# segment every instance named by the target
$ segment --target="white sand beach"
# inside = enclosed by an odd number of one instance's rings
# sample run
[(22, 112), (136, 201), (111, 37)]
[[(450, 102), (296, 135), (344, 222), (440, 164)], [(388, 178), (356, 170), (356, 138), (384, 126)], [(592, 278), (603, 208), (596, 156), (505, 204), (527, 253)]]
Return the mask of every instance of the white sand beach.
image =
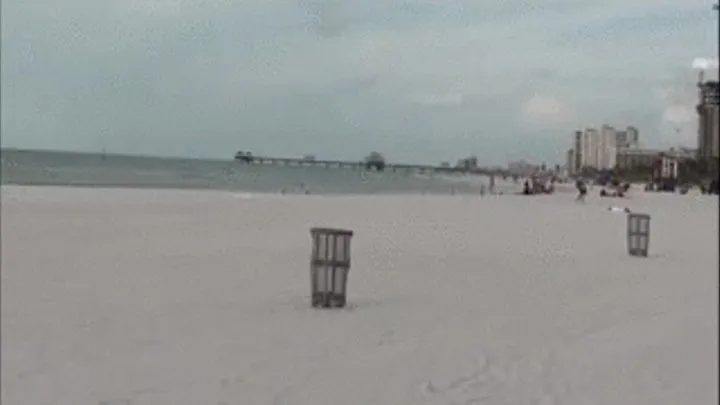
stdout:
[[(352, 405), (439, 405), (462, 404), (555, 405), (697, 405), (718, 403), (718, 197), (649, 194), (636, 190), (624, 201), (591, 197), (585, 204), (573, 202), (574, 194), (543, 196), (352, 196), (344, 197), (249, 195), (212, 191), (113, 190), (3, 186), (2, 190), (2, 404), (7, 405)], [(309, 229), (315, 225), (354, 229), (347, 309), (312, 310), (309, 303)], [(650, 258), (630, 258), (625, 251), (626, 215), (606, 210), (611, 203), (652, 215)]]

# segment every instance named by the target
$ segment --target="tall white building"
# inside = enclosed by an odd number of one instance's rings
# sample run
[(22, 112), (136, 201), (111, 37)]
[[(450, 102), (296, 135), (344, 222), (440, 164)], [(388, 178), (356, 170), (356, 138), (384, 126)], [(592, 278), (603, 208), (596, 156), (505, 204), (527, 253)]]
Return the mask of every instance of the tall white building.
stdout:
[(587, 167), (592, 168), (597, 168), (598, 156), (599, 133), (596, 129), (590, 128), (586, 128), (583, 133), (581, 143), (581, 168)]
[[(600, 170), (611, 169), (615, 167), (618, 147), (618, 132), (611, 126), (607, 125), (603, 125), (600, 130), (593, 128), (587, 128), (581, 133), (576, 133), (574, 140), (574, 149), (573, 153), (575, 157), (576, 166), (579, 170), (584, 167), (593, 168)], [(634, 135), (635, 139), (638, 136)]]

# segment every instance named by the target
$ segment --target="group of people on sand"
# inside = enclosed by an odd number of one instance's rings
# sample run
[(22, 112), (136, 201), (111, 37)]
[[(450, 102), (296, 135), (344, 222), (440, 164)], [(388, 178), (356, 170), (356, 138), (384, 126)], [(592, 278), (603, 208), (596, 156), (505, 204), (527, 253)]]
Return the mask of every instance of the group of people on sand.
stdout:
[[(625, 196), (625, 193), (630, 189), (630, 184), (628, 183), (621, 184), (618, 180), (612, 180), (609, 185), (612, 191), (607, 191), (605, 187), (602, 188), (600, 192), (600, 197), (617, 197), (621, 198)], [(576, 189), (578, 190), (578, 194), (576, 198), (577, 201), (584, 201), (587, 194), (588, 188), (586, 184), (583, 179), (576, 179)]]
[(548, 194), (552, 194), (554, 191), (554, 184), (556, 180), (554, 177), (550, 178), (549, 181), (544, 181), (535, 176), (532, 177), (524, 181), (523, 186), (522, 195)]

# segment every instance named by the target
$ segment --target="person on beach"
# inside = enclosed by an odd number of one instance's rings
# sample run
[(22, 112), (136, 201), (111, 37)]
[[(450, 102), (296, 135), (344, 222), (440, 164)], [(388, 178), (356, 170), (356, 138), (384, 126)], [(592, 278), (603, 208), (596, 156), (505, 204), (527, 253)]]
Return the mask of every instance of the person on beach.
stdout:
[(587, 188), (585, 184), (582, 179), (578, 179), (576, 182), (576, 187), (578, 191), (578, 195), (576, 199), (576, 201), (580, 201), (584, 202), (586, 194), (587, 194)]
[(529, 179), (526, 179), (523, 184), (523, 195), (530, 195), (531, 193)]

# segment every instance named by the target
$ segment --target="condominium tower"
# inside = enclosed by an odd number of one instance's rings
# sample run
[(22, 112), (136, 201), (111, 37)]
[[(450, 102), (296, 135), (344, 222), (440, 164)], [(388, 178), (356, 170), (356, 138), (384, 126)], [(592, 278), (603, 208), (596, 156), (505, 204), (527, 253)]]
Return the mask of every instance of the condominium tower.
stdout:
[(636, 127), (630, 126), (623, 130), (618, 130), (609, 125), (602, 125), (599, 130), (594, 128), (587, 128), (582, 131), (575, 131), (573, 138), (573, 147), (567, 153), (568, 169), (570, 173), (576, 173), (585, 168), (592, 168), (600, 170), (613, 169), (616, 165), (617, 161), (618, 151), (637, 148), (639, 143), (639, 132)]
[(699, 102), (696, 108), (698, 115), (698, 130), (697, 153), (699, 157), (709, 158), (712, 157), (716, 158), (720, 157), (720, 121), (719, 116), (720, 82), (716, 81), (698, 82), (699, 92)]

